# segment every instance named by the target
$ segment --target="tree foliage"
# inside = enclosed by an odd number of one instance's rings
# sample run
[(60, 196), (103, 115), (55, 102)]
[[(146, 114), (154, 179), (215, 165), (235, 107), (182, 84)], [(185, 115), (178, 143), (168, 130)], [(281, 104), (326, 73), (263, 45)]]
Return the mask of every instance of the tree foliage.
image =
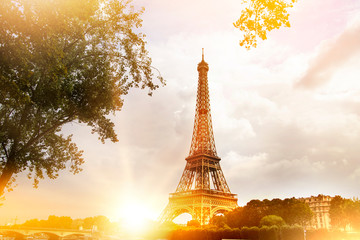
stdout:
[(107, 217), (103, 216), (99, 215), (101, 216), (89, 217), (83, 219), (83, 227), (86, 229), (92, 229), (94, 225), (95, 226), (96, 226), (99, 231), (104, 232), (104, 231), (106, 232), (110, 230), (112, 226), (110, 221)]
[(279, 226), (277, 227), (284, 226), (286, 224), (284, 220), (279, 216), (273, 215), (266, 215), (268, 216), (264, 216), (260, 221), (260, 224), (258, 224), (262, 227), (263, 226)]
[(252, 200), (248, 202), (246, 206), (237, 208), (232, 211), (225, 214), (225, 223), (229, 226), (233, 228), (240, 228), (245, 226), (249, 227), (261, 225), (261, 220), (266, 216), (271, 215), (275, 215), (280, 217), (284, 220), (286, 224), (293, 225), (295, 224), (304, 225), (311, 220), (312, 216), (312, 212), (307, 204), (297, 199), (293, 198), (290, 198), (282, 200), (280, 199), (276, 199), (268, 200), (266, 199), (262, 201), (258, 200)]
[(43, 220), (33, 219), (28, 220), (24, 223), (21, 225), (27, 227), (46, 228), (53, 228), (70, 229), (72, 225), (73, 220), (69, 217), (65, 216), (57, 217), (59, 216), (50, 215), (47, 220)]
[[(78, 173), (83, 162), (82, 153), (72, 141), (72, 137), (61, 134), (61, 126), (71, 122), (83, 123), (91, 127), (93, 133), (97, 133), (103, 143), (107, 138), (114, 142), (118, 140), (113, 129), (114, 125), (106, 116), (121, 109), (123, 102), (123, 96), (127, 94), (130, 88), (138, 87), (147, 89), (149, 95), (159, 86), (154, 83), (154, 69), (145, 46), (144, 35), (137, 30), (142, 24), (140, 17), (143, 10), (135, 11), (130, 1), (108, 0), (1, 0), (0, 5), (0, 178), (0, 197), (6, 189), (11, 190), (11, 184), (19, 172), (29, 171), (28, 177), (34, 179), (34, 186), (46, 175), (52, 179), (58, 177), (58, 171), (68, 166), (73, 173)], [(159, 82), (164, 83), (159, 74)]]
[(82, 219), (73, 219), (67, 216), (60, 216), (50, 215), (47, 220), (31, 219), (20, 225), (20, 226), (36, 228), (46, 228), (69, 229), (94, 229), (95, 225), (97, 231), (110, 233), (116, 231), (117, 227), (117, 223), (112, 223), (107, 217), (103, 216), (99, 216), (89, 217)]
[(347, 199), (345, 199), (340, 196), (336, 196), (331, 200), (329, 214), (330, 214), (331, 224), (333, 227), (346, 229), (345, 228), (346, 226), (349, 222), (347, 211), (347, 209), (346, 209), (349, 204)]
[(202, 225), (198, 222), (200, 221), (195, 220), (191, 220), (187, 222), (187, 226), (190, 227), (199, 227)]
[(257, 48), (257, 41), (259, 38), (263, 40), (267, 39), (267, 33), (274, 29), (280, 28), (281, 26), (290, 27), (288, 8), (291, 8), (296, 1), (297, 0), (242, 0), (246, 7), (241, 12), (240, 18), (234, 23), (234, 26), (243, 32), (243, 38), (240, 42), (240, 46), (245, 46), (245, 48), (249, 50), (252, 47)]
[(227, 226), (226, 223), (226, 221), (225, 216), (221, 215), (217, 215), (213, 216), (210, 220), (210, 225), (216, 226), (218, 228), (223, 228)]
[(347, 199), (343, 198), (340, 196), (336, 196), (331, 200), (329, 213), (332, 227), (337, 228), (341, 228), (345, 230), (346, 226), (350, 226), (354, 229), (360, 230), (360, 201), (357, 199)]

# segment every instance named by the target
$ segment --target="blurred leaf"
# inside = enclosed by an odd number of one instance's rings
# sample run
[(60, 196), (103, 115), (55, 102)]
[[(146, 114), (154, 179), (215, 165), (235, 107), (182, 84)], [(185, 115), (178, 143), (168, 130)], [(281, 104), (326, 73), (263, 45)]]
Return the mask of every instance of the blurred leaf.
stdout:
[(293, 4), (298, 0), (251, 0), (242, 2), (247, 5), (244, 10), (243, 9), (239, 18), (233, 25), (241, 31), (243, 32), (243, 39), (239, 41), (240, 46), (244, 46), (248, 50), (252, 47), (256, 48), (258, 38), (263, 40), (267, 39), (267, 33), (282, 26), (290, 27), (290, 23), (288, 19), (289, 15), (287, 9), (293, 7)]

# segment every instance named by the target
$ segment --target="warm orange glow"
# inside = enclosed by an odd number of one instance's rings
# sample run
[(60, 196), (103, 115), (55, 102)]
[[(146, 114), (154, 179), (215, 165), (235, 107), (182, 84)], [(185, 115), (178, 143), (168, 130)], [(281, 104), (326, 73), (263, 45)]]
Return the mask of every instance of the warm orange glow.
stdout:
[(140, 202), (135, 199), (129, 199), (124, 201), (121, 205), (117, 211), (117, 218), (120, 219), (121, 225), (120, 227), (125, 231), (132, 233), (142, 233), (148, 228), (148, 224), (150, 220), (154, 220), (154, 213), (144, 204)]
[(192, 216), (188, 213), (184, 213), (176, 217), (173, 221), (175, 224), (186, 225), (188, 221), (192, 220)]

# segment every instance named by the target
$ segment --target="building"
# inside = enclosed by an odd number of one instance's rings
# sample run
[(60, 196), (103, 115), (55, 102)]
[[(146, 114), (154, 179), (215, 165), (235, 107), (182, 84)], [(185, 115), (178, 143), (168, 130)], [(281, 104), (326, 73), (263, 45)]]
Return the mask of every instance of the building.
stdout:
[(321, 228), (326, 229), (330, 229), (331, 227), (330, 216), (329, 212), (330, 208), (330, 203), (333, 198), (333, 197), (328, 196), (320, 194), (317, 196), (313, 196), (306, 198), (302, 198), (298, 199), (301, 200), (308, 204), (314, 215), (309, 226), (310, 228), (321, 229)]

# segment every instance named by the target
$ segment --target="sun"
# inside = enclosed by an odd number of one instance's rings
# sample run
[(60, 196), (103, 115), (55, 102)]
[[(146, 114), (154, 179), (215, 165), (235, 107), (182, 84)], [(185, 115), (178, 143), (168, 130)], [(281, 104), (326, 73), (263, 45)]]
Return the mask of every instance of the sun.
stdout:
[(120, 220), (121, 224), (121, 228), (129, 232), (137, 232), (137, 233), (145, 231), (150, 220), (153, 220), (153, 215), (152, 211), (143, 204), (142, 204), (138, 201), (134, 199), (125, 202), (120, 205), (117, 215)]

